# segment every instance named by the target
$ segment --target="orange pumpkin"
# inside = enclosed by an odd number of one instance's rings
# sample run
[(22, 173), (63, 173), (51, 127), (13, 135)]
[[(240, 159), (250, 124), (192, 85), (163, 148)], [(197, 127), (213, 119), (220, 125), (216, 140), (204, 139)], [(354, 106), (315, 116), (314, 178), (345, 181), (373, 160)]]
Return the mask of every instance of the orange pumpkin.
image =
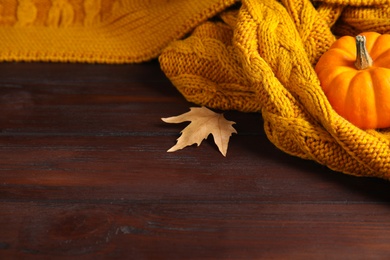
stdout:
[(324, 55), (321, 56), (315, 68), (323, 90), (334, 110), (340, 115), (358, 127), (363, 129), (384, 128), (390, 127), (390, 34), (381, 34), (373, 32), (367, 32), (354, 37), (348, 36), (344, 36), (337, 40)]

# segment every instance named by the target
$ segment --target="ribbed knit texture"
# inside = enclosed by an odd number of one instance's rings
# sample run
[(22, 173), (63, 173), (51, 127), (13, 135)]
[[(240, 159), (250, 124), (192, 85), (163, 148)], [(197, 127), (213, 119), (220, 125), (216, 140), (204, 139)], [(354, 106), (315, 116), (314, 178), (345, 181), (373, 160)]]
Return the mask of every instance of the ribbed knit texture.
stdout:
[(117, 63), (146, 61), (158, 57), (163, 71), (186, 99), (197, 104), (219, 109), (262, 113), (267, 137), (280, 149), (295, 156), (316, 161), (337, 171), (359, 176), (370, 176), (390, 179), (390, 129), (363, 131), (342, 118), (333, 110), (321, 88), (314, 67), (319, 58), (340, 35), (355, 35), (363, 31), (390, 32), (390, 4), (388, 0), (325, 0), (321, 1), (299, 0), (145, 0), (18, 0), (10, 0), (0, 3), (0, 61), (60, 61)]

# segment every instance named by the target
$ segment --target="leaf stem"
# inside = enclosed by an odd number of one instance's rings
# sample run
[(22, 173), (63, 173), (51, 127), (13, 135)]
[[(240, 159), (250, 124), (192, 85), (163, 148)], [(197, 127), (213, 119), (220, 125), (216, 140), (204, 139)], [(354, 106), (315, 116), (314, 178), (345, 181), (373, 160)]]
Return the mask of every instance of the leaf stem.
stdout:
[(372, 59), (369, 54), (366, 47), (366, 37), (362, 35), (358, 35), (357, 37), (356, 35), (356, 52), (357, 50), (355, 65), (356, 69), (361, 70), (367, 69), (367, 68), (371, 67), (373, 63)]

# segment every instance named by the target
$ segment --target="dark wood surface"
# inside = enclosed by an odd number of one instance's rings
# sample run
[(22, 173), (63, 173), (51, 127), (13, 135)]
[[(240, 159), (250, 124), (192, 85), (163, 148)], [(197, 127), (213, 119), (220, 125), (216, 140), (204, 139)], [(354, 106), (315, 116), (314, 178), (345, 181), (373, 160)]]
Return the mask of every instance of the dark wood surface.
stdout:
[(128, 65), (62, 64), (40, 63), (0, 63), (0, 259), (264, 259), (385, 259), (390, 257), (390, 204), (389, 183), (383, 180), (353, 177), (332, 171), (318, 164), (290, 156), (278, 150), (269, 142), (263, 132), (261, 114), (247, 114), (231, 111), (225, 113), (225, 118), (236, 122), (237, 135), (232, 135), (226, 159), (219, 153), (210, 136), (200, 147), (192, 146), (173, 153), (165, 152), (174, 144), (185, 124), (166, 124), (159, 118), (177, 115), (188, 111), (193, 104), (187, 103), (160, 70), (157, 61), (148, 63)]

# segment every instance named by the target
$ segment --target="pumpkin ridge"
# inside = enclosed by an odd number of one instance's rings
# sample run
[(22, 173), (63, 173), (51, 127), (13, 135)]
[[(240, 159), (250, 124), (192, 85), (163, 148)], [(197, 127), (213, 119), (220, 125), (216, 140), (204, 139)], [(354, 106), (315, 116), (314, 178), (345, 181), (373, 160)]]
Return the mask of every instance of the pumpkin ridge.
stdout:
[[(380, 103), (378, 101), (377, 103), (378, 97), (380, 100), (381, 97), (377, 92), (378, 87), (381, 87), (381, 82), (378, 82), (377, 79), (376, 72), (377, 74), (377, 69), (370, 69), (365, 73), (368, 73), (370, 77), (371, 87), (371, 91), (373, 96), (372, 100), (373, 104), (373, 109), (375, 109), (375, 110), (369, 120), (372, 124), (373, 126), (369, 128), (375, 128), (375, 126), (379, 125), (378, 120), (380, 122), (384, 120), (380, 120), (381, 110), (379, 107)], [(376, 121), (373, 123), (371, 122)]]
[[(357, 72), (350, 80), (346, 102), (346, 114), (348, 115), (348, 119), (354, 124), (362, 128), (362, 125), (366, 125), (365, 128), (374, 128), (377, 122), (377, 107), (375, 97), (375, 83), (373, 82), (373, 78), (372, 72), (376, 72), (370, 68), (366, 70)], [(375, 118), (375, 123), (373, 123), (373, 118)], [(373, 104), (372, 104), (371, 100), (374, 100)], [(363, 81), (367, 84), (362, 84)], [(351, 104), (356, 104), (352, 106)]]
[[(352, 80), (356, 75), (357, 74), (356, 71), (350, 69), (350, 68), (345, 66), (341, 67), (340, 67), (338, 71), (333, 73), (335, 76), (331, 75), (333, 76), (329, 83), (328, 84), (329, 86), (333, 86), (336, 82), (337, 81), (343, 81), (348, 78), (349, 78)], [(340, 72), (341, 69), (345, 69), (344, 71)], [(332, 88), (327, 88), (330, 89), (334, 89)], [(339, 87), (336, 88), (340, 89)]]
[[(329, 50), (336, 49), (346, 49), (342, 46), (351, 46), (355, 45), (355, 38), (351, 36), (342, 36), (342, 37), (335, 41), (331, 46)], [(352, 52), (353, 55), (357, 54), (356, 53), (356, 49), (352, 49), (352, 47), (350, 51)]]
[(356, 71), (352, 70), (347, 70), (340, 73), (339, 72), (335, 73), (335, 75), (326, 85), (328, 86), (326, 90), (322, 87), (326, 96), (327, 96), (328, 100), (331, 104), (333, 108), (338, 114), (345, 109), (346, 104), (345, 103), (346, 98), (347, 100), (349, 87), (343, 84), (346, 78), (350, 78), (351, 80), (357, 75)]
[(373, 59), (373, 67), (380, 67), (390, 69), (390, 49), (388, 49), (383, 52), (381, 52), (378, 56), (374, 57), (372, 57)]
[(349, 64), (353, 64), (356, 59), (356, 49), (357, 48), (351, 49), (334, 48), (330, 50), (331, 54), (335, 57), (339, 57), (339, 55), (342, 55), (342, 58), (334, 59), (334, 61), (340, 61), (337, 63), (332, 63), (334, 67), (335, 66), (352, 66)]
[[(372, 80), (373, 86), (374, 99), (376, 111), (376, 116), (377, 122), (388, 122), (387, 118), (390, 112), (390, 98), (386, 93), (390, 91), (390, 78), (384, 75), (390, 75), (390, 70), (383, 68), (377, 68), (369, 71)], [(390, 123), (385, 124), (383, 123), (376, 123), (381, 128), (390, 127)], [(378, 100), (381, 101), (382, 102), (378, 102)]]

